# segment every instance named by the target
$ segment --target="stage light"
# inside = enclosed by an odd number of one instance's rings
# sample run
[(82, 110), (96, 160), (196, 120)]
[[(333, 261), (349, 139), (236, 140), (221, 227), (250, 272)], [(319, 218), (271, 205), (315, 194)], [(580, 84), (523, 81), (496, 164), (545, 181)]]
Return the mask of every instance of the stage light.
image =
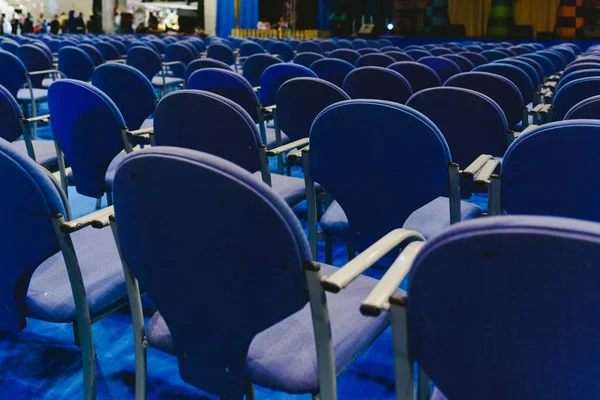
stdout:
[(392, 30), (394, 29), (394, 25), (392, 23), (388, 23), (387, 28), (387, 29), (391, 31)]

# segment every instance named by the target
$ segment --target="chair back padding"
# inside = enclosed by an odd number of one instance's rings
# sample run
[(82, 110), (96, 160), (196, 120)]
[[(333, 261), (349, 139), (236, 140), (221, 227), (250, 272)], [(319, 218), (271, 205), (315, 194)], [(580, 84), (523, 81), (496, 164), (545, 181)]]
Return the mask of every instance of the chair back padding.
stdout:
[(559, 45), (550, 49), (550, 51), (560, 54), (565, 60), (567, 64), (572, 62), (576, 60), (577, 57), (575, 53), (571, 48), (567, 46), (563, 46)]
[(67, 46), (59, 49), (59, 56), (58, 69), (62, 72), (69, 78), (86, 82), (90, 80), (95, 67), (93, 61), (85, 51), (77, 47), (71, 46)]
[(321, 42), (320, 41), (319, 46), (320, 48), (323, 53), (328, 53), (337, 49), (338, 49), (338, 46), (335, 41), (331, 40), (325, 40)]
[(358, 49), (357, 51), (362, 57), (362, 55), (373, 54), (379, 54), (381, 53), (380, 50), (372, 48), (365, 48), (361, 49)]
[(419, 49), (409, 49), (411, 50), (406, 50), (405, 53), (410, 56), (413, 60), (418, 61), (422, 58), (429, 57), (432, 55), (427, 51)]
[(109, 96), (119, 109), (124, 119), (129, 130), (135, 130), (139, 129), (144, 121), (154, 112), (155, 104), (155, 96), (153, 87), (150, 81), (137, 69), (127, 65), (114, 63), (108, 63), (97, 68), (94, 72), (92, 78), (92, 84)]
[(113, 158), (124, 149), (121, 130), (126, 124), (118, 108), (108, 96), (99, 89), (89, 84), (69, 79), (61, 79), (52, 84), (48, 93), (48, 105), (49, 111), (52, 116), (51, 121), (53, 135), (71, 168), (76, 182), (76, 188), (79, 193), (90, 197), (99, 198), (104, 194), (104, 182), (107, 169)]
[(511, 81), (518, 87), (525, 104), (531, 103), (533, 99), (534, 85), (531, 80), (523, 70), (512, 65), (497, 63), (491, 63), (475, 68), (474, 71), (479, 72), (486, 72), (503, 76)]
[(282, 63), (282, 60), (272, 55), (266, 54), (256, 54), (249, 57), (245, 62), (243, 66), (243, 75), (253, 87), (260, 86), (261, 77), (265, 69), (272, 65)]
[[(241, 168), (223, 159), (193, 150), (168, 147), (154, 147), (135, 152), (125, 159), (116, 174), (114, 195), (118, 237), (123, 257), (145, 291), (149, 294), (169, 329), (182, 380), (224, 398), (242, 398), (248, 383), (246, 362), (249, 346), (256, 335), (303, 308), (308, 301), (302, 265), (311, 260), (310, 251), (299, 222), (289, 207), (269, 187)], [(172, 211), (157, 214), (155, 208), (148, 205), (148, 197)], [(190, 319), (183, 309), (202, 315), (201, 319)], [(269, 236), (268, 245), (261, 241)]]
[(293, 59), (293, 63), (299, 65), (309, 68), (311, 64), (317, 60), (325, 58), (322, 54), (318, 53), (310, 52), (306, 52), (304, 53), (300, 53)]
[(350, 99), (348, 95), (335, 85), (326, 81), (316, 78), (295, 78), (284, 83), (276, 94), (277, 116), (280, 129), (292, 140), (296, 140), (308, 137), (312, 123), (322, 110), (335, 103)]
[(520, 56), (526, 58), (531, 59), (539, 63), (543, 70), (545, 78), (546, 77), (548, 77), (554, 74), (555, 70), (553, 63), (546, 57), (542, 55), (535, 53), (531, 54), (527, 54)]
[(451, 50), (447, 48), (441, 47), (435, 47), (428, 50), (432, 56), (439, 56), (449, 54), (453, 54), (455, 53)]
[(357, 61), (361, 56), (357, 51), (351, 49), (345, 48), (340, 48), (329, 53), (328, 58), (340, 59), (348, 62), (353, 65), (355, 65)]
[(409, 55), (401, 51), (389, 51), (384, 53), (385, 54), (391, 57), (396, 61), (394, 62), (411, 61), (415, 61)]
[(575, 72), (591, 69), (596, 69), (600, 68), (600, 60), (597, 61), (599, 62), (591, 62), (587, 61), (583, 63), (573, 63), (568, 66), (563, 72), (562, 78), (563, 77), (565, 77)]
[(341, 88), (348, 73), (355, 69), (355, 68), (352, 64), (341, 59), (325, 58), (314, 62), (310, 67), (310, 68), (319, 78), (334, 84)]
[(151, 48), (146, 46), (139, 46), (137, 47), (130, 48), (127, 54), (127, 65), (135, 68), (142, 72), (149, 81), (152, 81), (153, 77), (160, 73), (162, 68), (162, 60), (159, 54)]
[[(43, 50), (36, 46), (30, 44), (26, 44), (19, 47), (17, 55), (24, 65), (28, 72), (32, 72), (53, 69), (52, 61)], [(47, 76), (45, 75), (38, 75), (29, 76), (34, 88), (41, 88), (43, 79)]]
[(0, 45), (0, 46), (4, 52), (5, 51), (15, 55), (17, 54), (18, 49), (20, 46), (18, 42), (8, 39), (4, 39)]
[(600, 65), (599, 63), (598, 68), (594, 69), (586, 69), (578, 71), (571, 72), (565, 76), (564, 74), (557, 84), (555, 90), (555, 94), (563, 87), (567, 84), (578, 79), (590, 77), (600, 77)]
[(275, 97), (277, 92), (282, 84), (292, 78), (305, 77), (317, 77), (317, 75), (307, 67), (298, 64), (283, 63), (272, 65), (266, 68), (261, 77), (261, 88), (259, 93), (260, 101), (263, 106), (269, 106), (275, 104)]
[(206, 46), (202, 40), (198, 38), (190, 38), (192, 39), (188, 39), (188, 42), (192, 44), (196, 49), (198, 52), (202, 52), (206, 51)]
[(562, 71), (566, 67), (567, 63), (566, 59), (560, 54), (552, 51), (544, 50), (545, 51), (540, 51), (536, 53), (536, 54), (544, 56), (548, 58), (552, 63), (554, 67), (555, 71)]
[(318, 43), (308, 41), (304, 41), (299, 44), (299, 45), (297, 49), (297, 53), (314, 53), (321, 54), (322, 52), (321, 48)]
[(440, 79), (436, 72), (428, 66), (417, 62), (407, 61), (393, 63), (388, 68), (399, 73), (401, 75), (408, 81), (412, 89), (413, 93), (417, 93), (419, 91), (427, 88), (436, 87), (441, 85)]
[(399, 73), (391, 69), (379, 67), (364, 67), (355, 69), (349, 73), (344, 81), (343, 88), (346, 93), (353, 99), (375, 99), (391, 101), (404, 104), (413, 93), (412, 89), (408, 81)]
[(341, 49), (353, 49), (352, 42), (349, 40), (345, 39), (341, 39), (337, 41), (338, 48)]
[(16, 100), (8, 90), (2, 86), (0, 86), (0, 119), (2, 122), (2, 127), (0, 130), (0, 137), (8, 142), (12, 142), (20, 138), (22, 131), (20, 120), (23, 116), (22, 110)]
[(216, 44), (212, 44), (208, 46), (207, 53), (207, 57), (220, 61), (228, 65), (232, 65), (235, 64), (235, 56), (231, 48), (223, 44), (218, 43)]
[(541, 65), (536, 61), (530, 58), (522, 57), (518, 56), (520, 57), (513, 57), (508, 60), (521, 61), (527, 64), (533, 68), (536, 72), (538, 79), (538, 83), (541, 83), (545, 75), (544, 71)]
[(571, 120), (546, 124), (522, 136), (509, 147), (502, 164), (503, 189), (502, 202), (505, 210), (510, 214), (555, 215), (589, 220), (600, 222), (600, 211), (597, 206), (600, 195), (600, 185), (596, 184), (597, 180), (597, 149), (600, 144), (600, 120)]
[(356, 50), (368, 48), (369, 47), (367, 42), (363, 39), (356, 39), (352, 40), (352, 48)]
[[(600, 314), (597, 307), (598, 269), (593, 261), (600, 258), (600, 228), (598, 224), (561, 218), (529, 216), (484, 218), (455, 225), (427, 243), (414, 261), (410, 274), (408, 291), (410, 295), (407, 322), (411, 356), (449, 399), (469, 398), (473, 394), (482, 399), (514, 399), (519, 400), (540, 398), (540, 389), (554, 398), (597, 398), (600, 394), (600, 387), (596, 378), (600, 372), (600, 364), (594, 350), (598, 342), (597, 327), (600, 323)], [(557, 321), (570, 321), (557, 328)], [(582, 368), (570, 368), (577, 364)]]
[(487, 59), (481, 55), (477, 53), (471, 52), (460, 52), (458, 54), (466, 58), (473, 63), (474, 66), (477, 67), (481, 65), (484, 65), (488, 63)]
[(502, 76), (485, 72), (471, 72), (467, 73), (462, 73), (454, 76), (447, 81), (443, 86), (457, 87), (472, 90), (483, 94), (489, 97), (497, 103), (504, 113), (509, 127), (513, 127), (521, 121), (524, 105), (523, 99), (517, 87), (509, 80)]
[(89, 44), (83, 44), (76, 46), (86, 52), (90, 57), (94, 63), (96, 67), (104, 63), (105, 61), (103, 57), (101, 52), (94, 46)]
[(357, 60), (356, 65), (357, 68), (361, 67), (370, 66), (374, 66), (386, 68), (387, 67), (395, 62), (395, 59), (388, 55), (380, 53), (374, 53), (372, 54), (367, 54), (363, 55)]
[(499, 60), (494, 63), (503, 64), (508, 64), (516, 67), (520, 69), (525, 72), (532, 82), (535, 87), (542, 82), (535, 68), (522, 60), (518, 60), (514, 58), (508, 58), (506, 59)]
[[(393, 229), (402, 227), (405, 221), (412, 212), (438, 197), (447, 195), (448, 181), (448, 164), (451, 160), (450, 152), (442, 134), (429, 119), (420, 113), (404, 105), (380, 100), (348, 100), (334, 104), (323, 111), (314, 121), (310, 135), (310, 169), (312, 176), (340, 205), (348, 218), (351, 242), (359, 251), (364, 249)], [(347, 163), (348, 154), (357, 155), (362, 161), (357, 163)], [(368, 213), (363, 204), (366, 197), (371, 203)], [(372, 194), (376, 186), (377, 194)]]
[(494, 156), (499, 156), (503, 155), (507, 147), (506, 133), (507, 129), (507, 121), (499, 105), (490, 98), (480, 93), (467, 89), (452, 87), (438, 87), (424, 90), (415, 94), (408, 100), (407, 105), (424, 114), (438, 127), (446, 139), (453, 155), (453, 160), (459, 164), (461, 168), (465, 168), (481, 154), (490, 154)]
[(583, 119), (600, 119), (600, 96), (595, 96), (585, 99), (573, 106), (565, 116), (564, 120)]
[(531, 51), (528, 49), (524, 47), (520, 46), (513, 46), (509, 48), (507, 48), (517, 55), (521, 55), (530, 53)]
[[(262, 142), (256, 124), (244, 109), (229, 99), (210, 92), (197, 90), (183, 90), (173, 92), (162, 98), (157, 107), (154, 120), (154, 129), (155, 145), (163, 146), (181, 147), (205, 152), (226, 159), (251, 172), (255, 172), (260, 169), (258, 150)], [(194, 74), (199, 74), (211, 70), (201, 70)], [(202, 125), (198, 125), (198, 121), (202, 121)]]
[(455, 54), (445, 54), (440, 57), (448, 59), (452, 61), (459, 67), (461, 72), (468, 72), (474, 69), (476, 67), (475, 66), (470, 60), (466, 58), (461, 55)]
[(600, 77), (587, 77), (574, 80), (562, 86), (559, 91), (556, 92), (552, 103), (554, 121), (559, 121), (563, 120), (571, 108), (583, 100), (598, 95), (600, 92)]
[(426, 57), (419, 59), (419, 63), (426, 65), (433, 69), (439, 77), (441, 82), (443, 83), (452, 76), (457, 74), (461, 72), (460, 67), (456, 63), (451, 60), (445, 58), (439, 57)]
[(273, 44), (270, 51), (272, 55), (276, 55), (285, 62), (289, 62), (293, 60), (294, 56), (294, 51), (293, 47), (289, 44), (284, 42), (277, 42)]
[(248, 41), (246, 41), (240, 45), (239, 55), (242, 57), (248, 57), (257, 54), (265, 53), (265, 49), (259, 44), (254, 42)]
[(27, 70), (22, 61), (15, 55), (6, 51), (0, 51), (0, 84), (4, 87), (16, 98), (19, 90), (25, 83)]
[(480, 53), (484, 51), (484, 50), (481, 46), (475, 45), (466, 45), (468, 46), (464, 46), (464, 50), (469, 51), (467, 52)]
[(111, 43), (105, 42), (98, 42), (94, 45), (100, 52), (105, 60), (107, 61), (120, 59), (121, 54), (115, 45)]
[(196, 58), (193, 52), (189, 48), (182, 44), (178, 43), (173, 43), (166, 46), (165, 51), (165, 62), (171, 62), (178, 61), (184, 64), (183, 66), (179, 65), (170, 65), (168, 68), (172, 71), (174, 76), (181, 78), (185, 78), (185, 68), (189, 64)]
[(506, 58), (509, 56), (505, 53), (499, 50), (486, 50), (480, 53), (480, 55), (484, 57), (489, 62), (491, 62)]
[(220, 61), (207, 58), (198, 59), (194, 60), (187, 65), (185, 72), (186, 82), (189, 78), (195, 71), (208, 68), (213, 68), (222, 69), (228, 71), (232, 71), (231, 67), (224, 63)]

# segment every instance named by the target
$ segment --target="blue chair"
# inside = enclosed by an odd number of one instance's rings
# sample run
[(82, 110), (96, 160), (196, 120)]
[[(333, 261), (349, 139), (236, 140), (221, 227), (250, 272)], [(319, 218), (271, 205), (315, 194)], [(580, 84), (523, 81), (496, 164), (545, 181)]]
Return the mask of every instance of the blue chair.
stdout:
[(485, 58), (489, 62), (491, 62), (506, 58), (510, 56), (505, 53), (499, 50), (493, 49), (495, 50), (486, 50), (480, 53), (479, 54)]
[(386, 39), (379, 39), (377, 40), (381, 48), (382, 47), (389, 46), (393, 46), (393, 44), (390, 40)]
[(127, 65), (137, 69), (150, 81), (154, 88), (160, 89), (163, 94), (169, 91), (169, 89), (184, 83), (182, 78), (170, 76), (166, 76), (166, 73), (163, 67), (161, 56), (156, 51), (149, 47), (140, 46), (136, 47), (130, 48), (127, 54)]
[(304, 53), (312, 53), (321, 54), (322, 52), (321, 48), (318, 43), (308, 41), (304, 41), (299, 44), (299, 45), (297, 49), (297, 54)]
[(192, 74), (196, 71), (202, 69), (208, 68), (212, 68), (223, 69), (228, 71), (232, 71), (231, 67), (224, 63), (220, 61), (207, 58), (203, 58), (201, 59), (197, 59), (193, 61), (188, 64), (185, 70), (186, 82)]
[(556, 94), (562, 87), (563, 87), (567, 84), (578, 79), (590, 77), (600, 77), (600, 64), (597, 69), (587, 69), (579, 71), (575, 71), (570, 73), (566, 75), (563, 74), (562, 78), (558, 82), (554, 90)]
[(282, 63), (281, 59), (271, 55), (267, 54), (256, 54), (247, 58), (243, 66), (243, 75), (248, 81), (254, 87), (260, 86), (260, 80), (263, 73), (265, 69), (272, 65)]
[(285, 62), (289, 62), (293, 60), (294, 56), (294, 51), (293, 47), (289, 44), (284, 42), (275, 42), (271, 48), (271, 54), (275, 55)]
[(293, 78), (306, 77), (312, 77), (316, 79), (317, 75), (307, 67), (301, 65), (295, 64), (282, 63), (272, 65), (265, 70), (261, 78), (261, 88), (259, 94), (260, 104), (265, 107), (275, 104), (275, 97), (277, 92), (283, 83)]
[(105, 61), (102, 55), (98, 49), (92, 45), (86, 44), (83, 44), (76, 46), (81, 49), (91, 58), (94, 63), (96, 67), (103, 64)]
[(518, 56), (519, 55), (527, 54), (531, 52), (530, 50), (525, 47), (521, 46), (513, 46), (507, 49), (510, 50)]
[(357, 51), (351, 49), (343, 48), (335, 50), (328, 54), (328, 58), (339, 59), (343, 60), (353, 65), (355, 65), (357, 61), (361, 56)]
[(413, 61), (412, 57), (411, 57), (405, 53), (400, 51), (389, 51), (383, 54), (390, 56), (396, 61), (394, 62), (409, 61)]
[(553, 63), (546, 57), (542, 55), (537, 54), (533, 53), (535, 54), (526, 54), (519, 57), (521, 57), (531, 59), (537, 62), (542, 68), (544, 72), (544, 77), (548, 77), (552, 76), (555, 72), (555, 68)]
[(600, 119), (600, 96), (594, 96), (581, 101), (573, 106), (565, 116), (563, 120), (592, 119)]
[(499, 60), (494, 63), (507, 64), (512, 65), (520, 69), (525, 72), (532, 82), (536, 89), (542, 82), (542, 80), (535, 68), (529, 64), (521, 60), (518, 60), (514, 58), (506, 58), (508, 59)]
[(310, 68), (319, 78), (334, 84), (340, 88), (342, 88), (344, 80), (348, 74), (350, 72), (355, 69), (354, 65), (340, 59), (326, 58), (314, 62), (310, 67)]
[(348, 74), (343, 84), (343, 90), (353, 99), (374, 99), (391, 101), (404, 104), (413, 93), (410, 83), (399, 73), (390, 69), (378, 67), (364, 67), (355, 69)]
[(464, 46), (464, 50), (475, 53), (480, 53), (484, 51), (482, 47), (477, 45), (466, 45), (468, 46)]
[(165, 51), (165, 59), (164, 57), (165, 64), (175, 77), (185, 79), (185, 69), (195, 58), (194, 53), (185, 45), (178, 43), (174, 43), (166, 46)]
[(379, 49), (381, 47), (378, 41), (377, 40), (369, 39), (367, 41), (367, 46), (368, 44), (369, 48)]
[(479, 72), (486, 72), (504, 76), (516, 85), (519, 89), (526, 105), (532, 102), (535, 88), (533, 83), (526, 73), (521, 69), (512, 65), (497, 63), (491, 63), (476, 68), (472, 71)]
[[(543, 69), (541, 65), (536, 61), (532, 59), (524, 57), (514, 57), (509, 59), (509, 60), (520, 61), (524, 62), (530, 66), (535, 70), (540, 83), (542, 82), (545, 76), (544, 70)], [(503, 60), (502, 62), (506, 62), (508, 60)]]
[(69, 46), (77, 46), (78, 44), (79, 43), (73, 40), (63, 39), (65, 40), (61, 40), (58, 45), (58, 50), (59, 50), (64, 47)]
[(453, 54), (455, 53), (451, 50), (446, 48), (440, 47), (435, 47), (433, 48), (428, 50), (431, 55), (434, 56), (439, 56)]
[[(312, 252), (316, 255), (316, 214), (314, 198), (311, 188), (311, 182), (318, 182), (329, 196), (335, 200), (321, 219), (321, 227), (327, 235), (342, 236), (352, 245), (348, 256), (353, 257), (354, 250), (363, 251), (388, 232), (403, 227), (416, 230), (426, 237), (437, 233), (452, 222), (477, 217), (482, 213), (478, 206), (461, 202), (456, 189), (449, 196), (449, 176), (459, 172), (456, 168), (452, 170), (450, 152), (441, 133), (429, 119), (406, 106), (391, 102), (376, 100), (349, 100), (334, 104), (323, 111), (313, 123), (310, 134), (310, 150), (304, 151), (302, 157), (307, 185), (308, 210), (309, 240)], [(361, 163), (348, 163), (347, 154), (361, 154)], [(366, 210), (363, 200), (368, 198), (372, 207)], [(399, 186), (390, 182), (403, 182)], [(451, 217), (450, 204), (453, 210)]]
[(567, 63), (566, 59), (559, 53), (551, 51), (540, 51), (536, 53), (536, 54), (544, 56), (548, 58), (552, 63), (555, 71), (562, 71), (566, 67)]
[(513, 128), (523, 121), (524, 106), (524, 102), (519, 90), (511, 81), (504, 77), (499, 75), (483, 72), (470, 72), (468, 73), (462, 73), (454, 76), (445, 82), (444, 86), (463, 88), (472, 90), (483, 94), (487, 96), (497, 103), (504, 113), (509, 127)]
[(395, 52), (399, 52), (404, 53), (404, 49), (403, 51), (400, 47), (395, 46), (391, 45), (393, 46), (384, 46), (378, 49), (383, 53)]
[[(185, 149), (163, 147), (144, 150), (128, 158), (120, 169), (115, 182), (115, 217), (119, 246), (130, 270), (156, 304), (158, 311), (144, 328), (149, 346), (177, 357), (181, 376), (184, 381), (205, 391), (224, 398), (238, 399), (253, 395), (253, 384), (288, 393), (319, 393), (323, 398), (336, 399), (336, 374), (350, 365), (389, 326), (388, 318), (370, 319), (359, 316), (358, 303), (378, 282), (365, 276), (352, 277), (354, 282), (336, 295), (326, 295), (320, 282), (346, 270), (313, 262), (302, 228), (293, 213), (280, 197), (240, 167), (211, 155)], [(157, 187), (161, 187), (161, 201), (175, 211), (158, 224), (146, 224), (151, 213), (149, 206), (130, 209), (135, 202), (154, 194)], [(203, 316), (203, 324), (209, 322), (212, 329), (189, 329), (189, 320), (180, 309), (184, 301), (188, 310)], [(186, 183), (154, 172), (166, 169), (197, 182), (192, 191)], [(196, 252), (207, 253), (206, 262), (214, 267), (211, 273), (197, 266)], [(231, 295), (217, 309), (209, 302), (216, 294), (231, 291)], [(257, 245), (247, 238), (259, 238), (269, 234), (269, 246)], [(176, 260), (176, 264), (168, 273), (161, 265), (164, 259)], [(160, 239), (157, 226), (174, 233), (168, 239)], [(143, 316), (140, 311), (134, 319), (143, 333)], [(141, 336), (135, 345), (139, 354), (145, 354)], [(408, 233), (398, 246), (417, 235)], [(140, 240), (146, 241), (147, 250), (141, 253)], [(199, 243), (191, 247), (186, 244), (187, 239)], [(254, 266), (259, 266), (264, 275), (257, 275)], [(216, 187), (221, 188), (211, 196), (205, 196)], [(311, 311), (323, 316), (312, 320)], [(219, 226), (219, 234), (215, 235), (214, 226)], [(175, 274), (181, 279), (166, 278)], [(198, 295), (189, 297), (190, 290)], [(247, 322), (240, 326), (240, 318)], [(142, 378), (139, 388), (146, 383)], [(230, 246), (235, 242), (235, 252)]]
[(306, 52), (304, 53), (300, 53), (294, 58), (293, 63), (308, 68), (316, 61), (325, 58), (322, 54), (310, 52)]
[(377, 49), (373, 48), (362, 48), (357, 50), (356, 50), (362, 57), (362, 55), (373, 54), (378, 54), (382, 53)]
[(410, 56), (413, 60), (418, 61), (422, 58), (429, 57), (432, 55), (428, 51), (416, 49), (408, 50), (405, 49), (405, 53)]
[[(0, 234), (4, 239), (0, 245), (3, 258), (3, 274), (0, 300), (3, 305), (0, 315), (0, 331), (4, 334), (15, 334), (26, 328), (28, 318), (57, 323), (71, 323), (81, 348), (81, 356), (83, 367), (83, 380), (82, 397), (88, 399), (96, 398), (95, 369), (95, 354), (91, 324), (128, 302), (124, 276), (115, 243), (109, 230), (94, 230), (89, 225), (91, 220), (85, 217), (71, 221), (70, 210), (66, 195), (48, 172), (4, 140), (0, 139), (0, 176), (6, 189), (0, 200), (0, 206), (9, 211), (5, 215)], [(48, 342), (48, 351), (52, 351), (54, 344)]]
[[(254, 174), (256, 178), (270, 185), (289, 205), (294, 205), (305, 199), (304, 180), (277, 174), (270, 174), (267, 158), (266, 147), (261, 139), (257, 125), (247, 112), (237, 104), (226, 98), (210, 92), (195, 90), (184, 90), (169, 94), (160, 101), (155, 112), (154, 129), (154, 138), (156, 146), (168, 146), (181, 147), (201, 151), (218, 156), (232, 162)], [(198, 120), (204, 121), (200, 132), (197, 127)], [(199, 74), (210, 70), (201, 70), (194, 74)]]
[(597, 62), (573, 63), (568, 66), (563, 72), (563, 77), (567, 76), (575, 72), (590, 69), (596, 69), (600, 68), (600, 60)]
[(71, 46), (67, 46), (59, 49), (59, 56), (58, 69), (68, 78), (87, 82), (90, 80), (95, 67), (93, 60), (89, 57), (85, 51), (77, 47)]
[(366, 40), (362, 39), (353, 39), (351, 43), (352, 43), (352, 48), (355, 50), (369, 48), (369, 46)]
[[(419, 398), (428, 398), (430, 387), (429, 376), (437, 387), (431, 398), (438, 400), (468, 398), (474, 394), (481, 399), (524, 399), (539, 398), (540, 390), (549, 390), (554, 398), (593, 398), (599, 393), (595, 377), (600, 365), (595, 358), (590, 359), (590, 348), (596, 344), (596, 336), (589, 331), (600, 321), (595, 310), (595, 295), (597, 271), (590, 263), (600, 255), (599, 224), (555, 217), (520, 216), (487, 218), (454, 226), (428, 243), (415, 243), (403, 253), (404, 259), (397, 273), (389, 275), (361, 306), (364, 314), (381, 316), (387, 308), (391, 310), (396, 371), (406, 372), (397, 375), (396, 390), (397, 396), (414, 397), (415, 378), (413, 373), (416, 362), (419, 368)], [(385, 290), (402, 280), (409, 273), (408, 300)], [(572, 322), (556, 330), (556, 319)], [(586, 367), (575, 371), (569, 367), (573, 363)]]
[(477, 53), (471, 52), (459, 52), (461, 53), (457, 53), (457, 54), (466, 58), (476, 67), (487, 64), (488, 62), (486, 58), (481, 55)]
[(410, 97), (406, 105), (422, 113), (427, 117), (440, 129), (452, 152), (453, 160), (464, 169), (472, 163), (481, 155), (502, 156), (508, 147), (507, 134), (508, 127), (505, 115), (497, 103), (483, 94), (471, 90), (454, 87), (441, 87), (423, 90)]
[[(200, 58), (200, 54), (197, 49), (193, 44), (186, 40), (181, 40), (183, 41), (177, 42), (188, 49), (192, 54), (194, 59)], [(210, 44), (216, 44), (221, 45), (226, 47), (230, 50), (228, 46), (219, 42), (213, 42)]]
[(117, 50), (120, 57), (121, 58), (127, 55), (127, 47), (121, 42), (117, 40), (114, 40), (110, 42)]
[(194, 46), (199, 53), (206, 51), (206, 46), (204, 42), (201, 39), (197, 38), (191, 38), (187, 40), (190, 43)]
[(423, 89), (440, 86), (441, 82), (435, 71), (426, 65), (415, 62), (398, 62), (389, 66), (388, 68), (399, 73), (401, 75), (408, 81), (412, 89), (413, 93), (416, 93)]
[(128, 65), (113, 63), (108, 63), (97, 68), (94, 72), (92, 78), (92, 84), (103, 92), (112, 100), (119, 110), (125, 122), (125, 126), (132, 131), (140, 129), (152, 128), (152, 117), (156, 104), (156, 98), (152, 84), (142, 72)]
[(105, 61), (115, 61), (121, 59), (121, 54), (115, 45), (111, 43), (105, 42), (98, 42), (94, 45), (102, 55)]
[(339, 39), (337, 42), (337, 44), (339, 49), (353, 49), (352, 41), (345, 39)]
[(367, 54), (363, 55), (357, 60), (355, 64), (357, 68), (373, 66), (377, 67), (381, 67), (385, 68), (392, 64), (396, 62), (396, 60), (390, 56), (385, 54), (379, 53), (375, 53), (371, 54)]
[(567, 64), (572, 62), (576, 60), (577, 57), (573, 49), (568, 46), (563, 46), (559, 45), (552, 48), (549, 50), (559, 54), (562, 55), (565, 60)]
[(8, 52), (15, 55), (17, 54), (17, 51), (20, 46), (19, 43), (13, 40), (9, 39), (4, 39), (0, 45), (0, 48), (4, 51)]
[(319, 43), (319, 46), (323, 54), (327, 54), (339, 48), (335, 41), (331, 40), (324, 40)]
[(31, 74), (40, 71), (49, 71), (56, 72), (52, 63), (52, 58), (47, 55), (43, 50), (36, 46), (29, 44), (19, 46), (17, 53), (18, 58), (22, 61), (29, 74), (29, 78), (31, 85), (35, 88), (43, 88), (42, 82), (46, 76), (50, 75), (51, 72)]
[(220, 61), (230, 66), (234, 65), (236, 72), (237, 70), (237, 65), (234, 53), (228, 46), (221, 44), (213, 44), (208, 46), (207, 53), (207, 57), (216, 60)]
[(445, 54), (447, 55), (443, 55), (440, 57), (446, 58), (452, 61), (459, 67), (461, 72), (469, 72), (475, 68), (475, 66), (469, 59), (457, 54)]
[(418, 60), (418, 62), (429, 67), (434, 70), (439, 77), (442, 83), (451, 77), (461, 72), (460, 67), (456, 63), (451, 60), (445, 58), (439, 57), (425, 57)]
[(572, 108), (580, 102), (586, 99), (598, 95), (600, 88), (600, 77), (588, 77), (572, 81), (562, 86), (560, 90), (556, 92), (552, 102), (553, 116), (553, 121), (559, 121), (563, 120), (571, 108)]

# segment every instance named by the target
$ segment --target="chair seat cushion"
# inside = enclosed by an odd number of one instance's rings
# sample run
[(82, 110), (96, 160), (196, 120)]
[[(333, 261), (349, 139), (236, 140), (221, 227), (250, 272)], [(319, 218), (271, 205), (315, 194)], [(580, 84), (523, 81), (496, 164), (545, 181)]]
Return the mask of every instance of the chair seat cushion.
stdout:
[[(271, 174), (272, 189), (285, 200), (288, 205), (292, 206), (304, 200), (306, 196), (305, 186), (305, 182), (303, 178), (292, 177), (278, 174)], [(258, 171), (253, 174), (257, 179), (262, 180), (262, 176), (260, 171)], [(322, 190), (321, 186), (315, 183), (315, 189), (317, 192)]]
[[(53, 141), (47, 140), (33, 140), (32, 143), (37, 163), (50, 171), (54, 171), (58, 170), (58, 160), (55, 146)], [(18, 140), (12, 143), (18, 150), (24, 154), (28, 154), (27, 152), (26, 145), (24, 140)]]
[[(277, 147), (276, 140), (276, 132), (274, 128), (268, 127), (266, 129), (266, 134), (267, 142), (266, 144), (268, 149), (271, 149)], [(283, 132), (281, 132), (281, 144), (283, 145), (288, 143), (292, 140)]]
[(439, 389), (435, 388), (430, 400), (447, 400), (447, 399)]
[[(318, 372), (312, 320), (308, 304), (303, 309), (257, 335), (252, 342), (248, 351), (247, 368), (250, 380), (258, 385), (289, 393), (318, 393)], [(359, 356), (387, 327), (390, 321), (386, 312), (376, 318), (362, 316), (359, 311), (360, 304), (378, 281), (361, 275), (339, 294), (326, 294), (331, 324), (336, 367), (338, 375)], [(159, 313), (155, 313), (146, 328), (147, 339), (150, 345), (170, 354), (175, 353), (168, 328)], [(321, 263), (324, 276), (335, 272), (337, 268)], [(399, 290), (398, 294), (406, 294)]]
[(349, 227), (347, 218), (343, 210), (337, 201), (333, 201), (321, 218), (320, 223), (321, 229), (326, 233), (331, 235), (345, 238), (349, 238)]
[(162, 76), (156, 76), (152, 78), (152, 83), (155, 87), (172, 86), (176, 85), (186, 82), (181, 78), (165, 76), (164, 81), (163, 80)]
[[(87, 227), (71, 235), (78, 258), (91, 314), (96, 317), (125, 303), (127, 299), (126, 285), (121, 263), (111, 229), (95, 229), (91, 227)], [(52, 322), (73, 322), (76, 318), (75, 307), (70, 284), (64, 259), (62, 254), (59, 252), (46, 260), (35, 270), (28, 290), (26, 302), (27, 316), (34, 318)]]
[(52, 78), (44, 78), (42, 81), (42, 87), (46, 89), (49, 88), (50, 85), (56, 81), (56, 79)]
[[(24, 88), (17, 91), (17, 99), (19, 103), (31, 103), (31, 93), (29, 89)], [(36, 102), (42, 102), (47, 101), (48, 91), (45, 89), (33, 88), (33, 95)]]
[[(112, 192), (112, 188), (116, 170), (127, 154), (125, 151), (121, 151), (111, 162), (108, 167), (105, 177), (104, 185), (103, 190), (106, 192)], [(71, 169), (67, 174), (67, 178), (68, 182), (72, 185), (76, 185), (76, 181)]]

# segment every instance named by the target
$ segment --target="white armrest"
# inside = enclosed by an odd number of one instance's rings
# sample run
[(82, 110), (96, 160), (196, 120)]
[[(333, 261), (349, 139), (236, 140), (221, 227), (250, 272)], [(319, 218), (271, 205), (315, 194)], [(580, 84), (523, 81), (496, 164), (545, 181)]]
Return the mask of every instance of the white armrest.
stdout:
[(475, 182), (481, 184), (490, 184), (490, 179), (492, 175), (496, 169), (499, 163), (499, 161), (495, 159), (491, 159), (482, 167), (481, 171), (477, 177), (476, 176)]
[(63, 223), (60, 228), (62, 232), (67, 233), (71, 233), (77, 231), (86, 227), (90, 225), (96, 221), (107, 219), (114, 214), (114, 210), (113, 206), (111, 206), (106, 208), (92, 213), (68, 222)]
[(143, 128), (145, 129), (141, 129), (132, 131), (127, 131), (127, 136), (132, 137), (140, 136), (145, 135), (152, 135), (153, 133), (153, 128)]
[(24, 124), (27, 124), (40, 121), (47, 122), (50, 120), (50, 115), (48, 114), (44, 115), (42, 115), (34, 117), (24, 118), (22, 120)]
[(303, 146), (309, 143), (309, 138), (304, 138), (281, 146), (273, 149), (267, 150), (266, 153), (268, 157), (272, 157), (285, 152), (292, 149)]
[(463, 169), (462, 173), (467, 173), (473, 175), (479, 171), (489, 160), (493, 159), (492, 155), (482, 154), (474, 161), (464, 170)]

